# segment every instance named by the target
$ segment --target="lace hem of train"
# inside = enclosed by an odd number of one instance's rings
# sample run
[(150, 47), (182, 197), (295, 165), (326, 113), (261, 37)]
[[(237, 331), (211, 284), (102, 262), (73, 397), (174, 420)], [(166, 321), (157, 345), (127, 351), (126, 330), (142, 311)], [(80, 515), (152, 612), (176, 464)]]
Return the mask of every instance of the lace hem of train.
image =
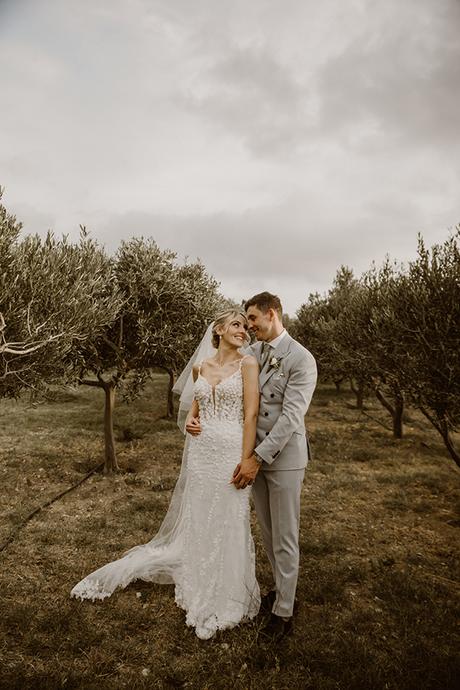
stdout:
[(72, 596), (81, 600), (89, 599), (93, 601), (102, 600), (111, 596), (111, 592), (104, 589), (101, 583), (97, 580), (87, 579), (85, 578), (74, 587), (71, 593)]
[[(195, 629), (195, 633), (198, 638), (205, 640), (212, 638), (219, 630), (232, 629), (243, 622), (252, 620), (258, 613), (260, 605), (260, 599), (258, 590), (248, 607), (239, 607), (230, 614), (228, 612), (222, 616), (213, 611), (213, 613), (197, 612), (197, 606), (186, 601), (181, 591), (180, 587), (176, 586), (175, 595), (175, 603), (186, 612), (186, 625)], [(197, 599), (196, 604), (199, 603)]]

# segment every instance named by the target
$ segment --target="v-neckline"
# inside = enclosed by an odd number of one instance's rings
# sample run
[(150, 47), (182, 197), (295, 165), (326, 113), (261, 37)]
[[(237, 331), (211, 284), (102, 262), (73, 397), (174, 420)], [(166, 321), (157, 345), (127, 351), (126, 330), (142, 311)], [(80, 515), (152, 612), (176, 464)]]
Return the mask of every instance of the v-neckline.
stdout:
[(199, 375), (210, 387), (214, 392), (216, 388), (216, 387), (220, 385), (234, 376), (240, 371), (240, 367), (236, 370), (230, 375), (224, 378), (220, 381), (214, 385), (210, 383), (204, 375), (200, 372)]
[(230, 379), (238, 373), (242, 371), (240, 365), (237, 370), (217, 383), (213, 385), (206, 379), (200, 371), (198, 376), (204, 380), (211, 390), (211, 394), (213, 405), (215, 415), (216, 411), (216, 388), (226, 381)]

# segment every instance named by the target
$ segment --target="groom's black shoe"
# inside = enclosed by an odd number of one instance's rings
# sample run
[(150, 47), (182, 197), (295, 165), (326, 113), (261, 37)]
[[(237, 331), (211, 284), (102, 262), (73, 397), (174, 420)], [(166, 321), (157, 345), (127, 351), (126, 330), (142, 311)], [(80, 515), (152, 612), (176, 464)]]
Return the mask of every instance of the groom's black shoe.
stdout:
[(276, 591), (271, 589), (267, 594), (263, 595), (261, 599), (260, 612), (262, 615), (266, 615), (271, 614), (272, 610), (276, 597)]
[(260, 634), (261, 638), (274, 642), (276, 642), (293, 633), (293, 626), (292, 617), (287, 620), (285, 620), (281, 617), (271, 613), (269, 620), (262, 629)]
[[(271, 614), (276, 597), (276, 590), (270, 590), (269, 592), (261, 597), (261, 602), (260, 607), (259, 614), (265, 616)], [(293, 613), (296, 614), (300, 607), (299, 601), (296, 596), (294, 602)]]

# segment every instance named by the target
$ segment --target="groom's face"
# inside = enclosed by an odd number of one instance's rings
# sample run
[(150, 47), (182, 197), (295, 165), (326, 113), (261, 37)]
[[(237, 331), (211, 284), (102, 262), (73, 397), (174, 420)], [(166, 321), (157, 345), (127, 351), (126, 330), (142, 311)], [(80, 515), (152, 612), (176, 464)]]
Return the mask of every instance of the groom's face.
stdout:
[(249, 325), (249, 329), (255, 336), (259, 340), (265, 341), (271, 338), (273, 326), (272, 310), (269, 310), (265, 313), (263, 312), (255, 306), (249, 306), (246, 312)]

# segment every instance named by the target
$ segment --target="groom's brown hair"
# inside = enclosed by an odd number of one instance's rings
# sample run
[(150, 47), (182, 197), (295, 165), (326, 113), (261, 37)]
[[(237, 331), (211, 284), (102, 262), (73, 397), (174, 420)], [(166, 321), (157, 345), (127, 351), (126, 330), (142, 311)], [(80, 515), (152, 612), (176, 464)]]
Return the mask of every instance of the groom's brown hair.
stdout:
[(282, 306), (279, 297), (266, 291), (254, 296), (245, 302), (244, 307), (246, 311), (250, 306), (254, 306), (264, 313), (266, 313), (270, 309), (274, 309), (278, 314), (281, 319), (282, 315)]

